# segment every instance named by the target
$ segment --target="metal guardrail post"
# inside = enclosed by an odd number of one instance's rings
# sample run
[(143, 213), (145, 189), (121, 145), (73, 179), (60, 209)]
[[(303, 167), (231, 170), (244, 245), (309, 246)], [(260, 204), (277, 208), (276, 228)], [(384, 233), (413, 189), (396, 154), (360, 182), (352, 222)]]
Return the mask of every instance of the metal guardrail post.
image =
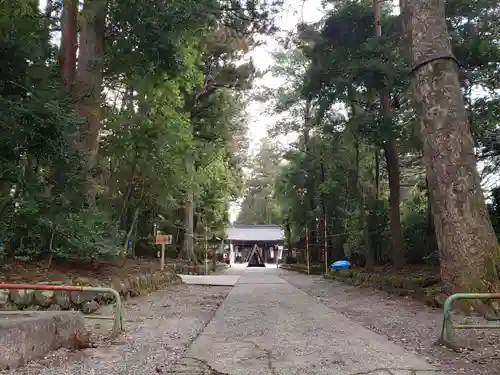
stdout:
[(112, 294), (115, 298), (115, 312), (114, 317), (101, 316), (95, 315), (88, 315), (84, 317), (91, 319), (101, 319), (108, 320), (113, 319), (114, 321), (112, 331), (113, 335), (117, 335), (123, 331), (123, 306), (120, 295), (115, 289), (103, 287), (83, 287), (83, 291), (102, 293), (108, 293)]
[(458, 324), (453, 323), (450, 310), (454, 302), (458, 300), (475, 299), (500, 299), (500, 293), (459, 293), (451, 295), (447, 298), (443, 306), (443, 322), (440, 340), (445, 346), (455, 346), (453, 342), (454, 334), (454, 329), (500, 329), (500, 324), (480, 324), (476, 325)]
[(117, 335), (123, 331), (123, 305), (119, 293), (115, 290), (111, 288), (101, 287), (88, 287), (56, 285), (34, 284), (0, 284), (0, 289), (19, 290), (23, 289), (34, 290), (66, 291), (69, 292), (85, 292), (108, 293), (112, 294), (115, 299), (115, 312), (114, 317), (93, 315), (84, 315), (85, 318), (89, 319), (114, 320), (112, 331), (113, 336)]

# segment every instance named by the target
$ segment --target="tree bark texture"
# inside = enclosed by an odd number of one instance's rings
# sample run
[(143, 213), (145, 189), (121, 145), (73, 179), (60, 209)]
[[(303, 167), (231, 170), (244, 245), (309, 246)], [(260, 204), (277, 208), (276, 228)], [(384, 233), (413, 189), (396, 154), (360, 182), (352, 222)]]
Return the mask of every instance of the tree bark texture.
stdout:
[(433, 200), (429, 185), (428, 179), (426, 179), (427, 199), (427, 207), (428, 239), (428, 244), (426, 252), (423, 256), (427, 257), (432, 254), (438, 254), (438, 248), (436, 236), (436, 232), (434, 222), (434, 217), (432, 205)]
[[(394, 267), (399, 268), (403, 267), (405, 263), (404, 246), (401, 224), (400, 201), (400, 172), (399, 159), (396, 141), (392, 126), (392, 112), (390, 103), (389, 94), (386, 90), (380, 90), (381, 109), (382, 115), (386, 121), (383, 122), (390, 124), (389, 136), (383, 146), (387, 165), (389, 188), (389, 217), (391, 229), (391, 248), (392, 246), (391, 259)], [(375, 23), (375, 33), (376, 37), (381, 37), (382, 33), (381, 24), (381, 11), (380, 0), (373, 0), (373, 4)]]
[(312, 102), (310, 98), (308, 98), (305, 103), (304, 110), (304, 117), (303, 138), (303, 150), (307, 153), (309, 149), (310, 131), (312, 127), (311, 118), (312, 120)]
[[(370, 192), (364, 192), (362, 181), (360, 174), (360, 141), (359, 126), (356, 122), (356, 126), (353, 130), (352, 133), (354, 141), (355, 157), (355, 173), (353, 173), (353, 177), (351, 185), (353, 186), (355, 199), (358, 201), (361, 217), (361, 223), (363, 230), (363, 239), (365, 262), (365, 267), (369, 269), (374, 267), (375, 262), (375, 258), (370, 236), (370, 227), (367, 212), (367, 202)], [(351, 88), (351, 107), (352, 117), (355, 119), (362, 110), (355, 100), (355, 91)], [(346, 189), (346, 196), (348, 196), (348, 192)], [(376, 176), (378, 171), (378, 165), (377, 166)]]
[(384, 145), (384, 151), (387, 165), (389, 188), (389, 216), (391, 228), (392, 262), (395, 267), (399, 268), (403, 267), (405, 263), (404, 244), (401, 223), (400, 200), (400, 174), (399, 159), (397, 151), (396, 142), (392, 136)]
[(100, 107), (103, 76), (104, 41), (105, 33), (105, 21), (107, 6), (107, 0), (86, 0), (84, 4), (80, 25), (80, 44), (77, 70), (74, 85), (74, 92), (76, 104), (80, 115), (86, 119), (87, 126), (84, 130), (87, 156), (88, 179), (89, 186), (88, 188), (89, 200), (93, 201), (95, 197), (94, 185), (95, 183), (92, 177), (92, 169), (96, 166), (99, 143), (99, 137), (101, 113)]
[(470, 128), (459, 83), (457, 65), (453, 59), (445, 18), (445, 4), (443, 0), (412, 0), (403, 10), (405, 21), (405, 31), (408, 38), (411, 65), (413, 72), (413, 88), (416, 111), (420, 120), (429, 185), (432, 199), (432, 208), (441, 264), (441, 277), (447, 293), (499, 291), (499, 277), (497, 267), (500, 257), (499, 246), (488, 213), (480, 185), (480, 181)]
[(285, 237), (288, 254), (291, 254), (292, 248), (293, 246), (291, 236), (291, 228), (289, 219), (287, 218), (285, 222)]
[(197, 263), (197, 259), (196, 255), (194, 251), (194, 195), (191, 187), (186, 194), (186, 198), (184, 206), (184, 237), (182, 251), (184, 257), (190, 262)]
[[(195, 263), (199, 263), (194, 249), (195, 219), (194, 191), (191, 185), (186, 193), (183, 218), (184, 235), (182, 245), (181, 254), (189, 261)], [(205, 78), (204, 86), (197, 92), (193, 99), (192, 104), (189, 109), (193, 137), (196, 138), (195, 129), (195, 125), (198, 119), (198, 114), (202, 104), (210, 98), (210, 96), (216, 93), (218, 87), (208, 74)], [(194, 149), (188, 150), (188, 157), (186, 160), (186, 165), (191, 173), (195, 173), (197, 169), (195, 161), (195, 157), (196, 157)], [(190, 102), (186, 100), (186, 104)]]
[(72, 93), (72, 85), (75, 78), (76, 68), (77, 42), (77, 24), (78, 4), (78, 0), (64, 0), (63, 5), (62, 20), (61, 18), (62, 28), (62, 41), (60, 58), (61, 56), (61, 68), (63, 85), (67, 93)]

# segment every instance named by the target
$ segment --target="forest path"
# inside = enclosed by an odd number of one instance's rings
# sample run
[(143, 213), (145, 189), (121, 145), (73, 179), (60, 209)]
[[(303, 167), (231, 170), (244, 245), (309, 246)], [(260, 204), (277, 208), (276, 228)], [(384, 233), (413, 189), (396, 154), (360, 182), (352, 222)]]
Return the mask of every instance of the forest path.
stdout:
[[(365, 374), (390, 375), (466, 374), (497, 375), (500, 371), (493, 349), (488, 359), (482, 351), (454, 353), (433, 345), (439, 330), (442, 313), (423, 306), (420, 302), (388, 295), (383, 292), (360, 288), (329, 280), (274, 268), (245, 268), (234, 266), (221, 273), (237, 280), (234, 286), (204, 286), (183, 284), (127, 301), (125, 310), (126, 332), (116, 340), (102, 343), (96, 348), (73, 352), (61, 350), (52, 354), (45, 359), (5, 373), (11, 375), (115, 375), (146, 375), (175, 373), (185, 375), (253, 375), (310, 375), (314, 374), (343, 375)], [(484, 339), (495, 340), (486, 333)], [(468, 336), (475, 333), (467, 330)]]
[(391, 342), (385, 337), (370, 330), (326, 306), (322, 303), (289, 283), (279, 275), (284, 272), (275, 268), (251, 268), (231, 267), (225, 274), (241, 274), (237, 282), (208, 325), (197, 338), (174, 368), (174, 374), (213, 375), (219, 374), (244, 375), (292, 375), (333, 374), (344, 375), (365, 374), (396, 375), (425, 374), (444, 374), (431, 365), (422, 357), (412, 353)]

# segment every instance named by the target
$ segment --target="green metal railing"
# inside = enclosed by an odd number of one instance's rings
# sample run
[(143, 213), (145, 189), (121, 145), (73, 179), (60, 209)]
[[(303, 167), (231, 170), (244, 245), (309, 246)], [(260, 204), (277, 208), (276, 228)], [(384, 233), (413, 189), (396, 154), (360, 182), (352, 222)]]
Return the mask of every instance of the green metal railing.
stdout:
[(118, 292), (112, 288), (100, 287), (72, 286), (56, 285), (34, 284), (0, 284), (0, 289), (21, 290), (21, 289), (34, 290), (66, 291), (69, 292), (83, 292), (106, 293), (113, 294), (115, 301), (115, 312), (114, 316), (84, 315), (85, 318), (90, 319), (113, 320), (112, 335), (115, 336), (119, 334), (123, 331), (123, 306), (121, 298)]
[(443, 323), (440, 340), (442, 344), (452, 347), (457, 346), (454, 342), (454, 329), (500, 329), (500, 324), (493, 323), (487, 324), (457, 324), (452, 321), (451, 312), (451, 308), (454, 302), (458, 300), (465, 300), (478, 299), (483, 300), (496, 299), (500, 299), (500, 293), (458, 293), (452, 295), (447, 298), (442, 309), (444, 310)]

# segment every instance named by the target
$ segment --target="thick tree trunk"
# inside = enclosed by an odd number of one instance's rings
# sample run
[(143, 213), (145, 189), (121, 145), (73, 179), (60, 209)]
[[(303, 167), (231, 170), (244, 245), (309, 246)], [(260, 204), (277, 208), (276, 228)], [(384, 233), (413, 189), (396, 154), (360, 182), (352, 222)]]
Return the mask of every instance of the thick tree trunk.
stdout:
[[(370, 194), (370, 192), (364, 192), (362, 181), (360, 177), (360, 136), (359, 131), (360, 133), (359, 125), (356, 125), (352, 132), (354, 140), (355, 156), (355, 173), (353, 173), (352, 186), (355, 198), (359, 206), (361, 218), (361, 223), (363, 230), (363, 239), (365, 262), (365, 268), (372, 268), (375, 263), (374, 252), (373, 247), (371, 242), (369, 222), (367, 212), (367, 198)], [(355, 91), (352, 87), (350, 91), (350, 96), (352, 117), (355, 119), (363, 110), (357, 103)], [(376, 176), (378, 173), (378, 165), (377, 167)], [(349, 193), (346, 190), (346, 195)]]
[[(370, 200), (371, 193), (369, 188), (368, 191), (364, 191), (362, 181), (360, 175), (360, 167), (361, 163), (360, 154), (360, 131), (359, 126), (356, 121), (356, 127), (353, 132), (353, 135), (355, 143), (355, 171), (354, 175), (353, 188), (355, 192), (355, 198), (357, 201), (360, 209), (361, 219), (361, 223), (363, 230), (364, 253), (365, 257), (365, 267), (369, 269), (373, 267), (375, 263), (374, 249), (372, 244), (370, 232), (369, 217), (367, 214), (369, 207), (366, 202)], [(356, 96), (356, 90), (351, 86), (349, 96), (350, 96), (352, 116), (355, 118), (364, 111), (359, 105)], [(379, 173), (378, 160), (377, 160), (375, 173), (376, 179), (375, 185), (378, 191), (378, 178)]]
[(395, 140), (391, 137), (384, 146), (384, 151), (387, 165), (389, 188), (389, 216), (391, 229), (392, 261), (393, 265), (398, 268), (403, 267), (405, 263), (404, 248), (404, 243), (401, 225), (400, 200), (400, 176), (399, 159)]
[(499, 246), (489, 216), (481, 189), (469, 124), (459, 83), (457, 66), (453, 58), (445, 20), (445, 4), (443, 0), (420, 0), (411, 2), (403, 11), (410, 50), (410, 58), (413, 74), (413, 88), (416, 110), (420, 120), (424, 147), (424, 158), (426, 165), (433, 206), (433, 213), (441, 264), (441, 277), (447, 293), (499, 291), (499, 277), (497, 267), (500, 257)]
[(375, 150), (375, 156), (374, 160), (375, 164), (375, 198), (378, 202), (379, 197), (380, 187), (380, 151), (378, 147)]
[[(397, 151), (396, 140), (392, 130), (392, 115), (391, 106), (389, 100), (389, 93), (381, 89), (380, 94), (382, 115), (391, 128), (389, 130), (389, 138), (384, 145), (384, 150), (387, 166), (389, 185), (389, 216), (391, 229), (392, 261), (393, 265), (397, 268), (403, 267), (405, 262), (404, 251), (404, 243), (402, 234), (400, 212), (400, 176), (399, 157)], [(380, 38), (382, 34), (381, 25), (381, 13), (380, 0), (373, 0), (373, 4), (375, 23), (375, 35)]]
[(216, 266), (217, 264), (217, 252), (216, 254), (217, 249), (213, 249), (212, 251), (211, 258), (211, 266), (212, 272), (215, 272), (217, 268)]
[(88, 174), (88, 197), (91, 204), (95, 201), (95, 182), (93, 176), (93, 169), (96, 165), (99, 142), (99, 138), (101, 110), (100, 105), (103, 76), (102, 70), (103, 66), (104, 50), (105, 21), (107, 6), (106, 0), (86, 0), (83, 7), (83, 12), (80, 24), (80, 47), (78, 59), (78, 66), (74, 86), (74, 91), (75, 99), (79, 113), (86, 119), (87, 125), (85, 132), (87, 164)]
[[(185, 197), (185, 202), (183, 210), (183, 240), (182, 244), (181, 255), (191, 262), (198, 263), (198, 260), (194, 248), (194, 238), (195, 226), (194, 215), (195, 211), (194, 200), (194, 194), (193, 187), (189, 187)], [(203, 87), (197, 92), (192, 101), (186, 99), (186, 109), (190, 111), (191, 129), (193, 137), (196, 138), (195, 125), (197, 121), (200, 108), (203, 103), (209, 99), (211, 95), (215, 94), (217, 90), (217, 86), (208, 73), (205, 77), (205, 82)], [(187, 151), (188, 158), (186, 161), (188, 167), (188, 171), (194, 175), (196, 171), (196, 156), (194, 150), (192, 149)]]
[(426, 251), (424, 255), (426, 257), (432, 254), (437, 254), (438, 250), (435, 227), (434, 222), (434, 217), (432, 205), (433, 200), (429, 186), (428, 179), (426, 179), (427, 199), (427, 216), (428, 230), (427, 228), (428, 236), (428, 246), (426, 246)]
[(303, 149), (307, 154), (309, 144), (310, 136), (311, 123), (312, 115), (312, 107), (311, 109), (312, 102), (310, 98), (308, 98), (305, 103), (304, 112), (304, 117), (303, 138)]
[(77, 24), (78, 4), (78, 0), (64, 0), (63, 5), (63, 9), (61, 21), (62, 27), (62, 38), (60, 55), (61, 73), (64, 87), (67, 93), (72, 93), (72, 85), (75, 78), (76, 68), (77, 42)]
[[(404, 243), (402, 234), (400, 212), (400, 174), (399, 159), (397, 151), (395, 136), (391, 128), (389, 132), (389, 138), (384, 145), (384, 150), (387, 166), (389, 185), (389, 215), (391, 230), (392, 264), (397, 268), (403, 267), (405, 263), (404, 250)], [(381, 90), (380, 94), (381, 104), (381, 111), (383, 116), (387, 122), (391, 121), (392, 114), (389, 99), (389, 95), (385, 90)], [(375, 21), (375, 35), (380, 38), (382, 34), (381, 25), (381, 13), (380, 0), (373, 0), (373, 5)]]
[(288, 252), (288, 254), (292, 255), (291, 254), (292, 248), (293, 246), (291, 236), (291, 231), (290, 222), (288, 218), (287, 218), (285, 222), (285, 239)]
[[(200, 219), (199, 215), (194, 213), (193, 216), (193, 233), (196, 233), (198, 229), (198, 225), (200, 221)], [(194, 206), (193, 209), (194, 211)]]
[(186, 200), (184, 206), (184, 237), (183, 244), (182, 253), (186, 260), (193, 263), (198, 263), (198, 261), (194, 249), (194, 194), (191, 188), (186, 194)]

